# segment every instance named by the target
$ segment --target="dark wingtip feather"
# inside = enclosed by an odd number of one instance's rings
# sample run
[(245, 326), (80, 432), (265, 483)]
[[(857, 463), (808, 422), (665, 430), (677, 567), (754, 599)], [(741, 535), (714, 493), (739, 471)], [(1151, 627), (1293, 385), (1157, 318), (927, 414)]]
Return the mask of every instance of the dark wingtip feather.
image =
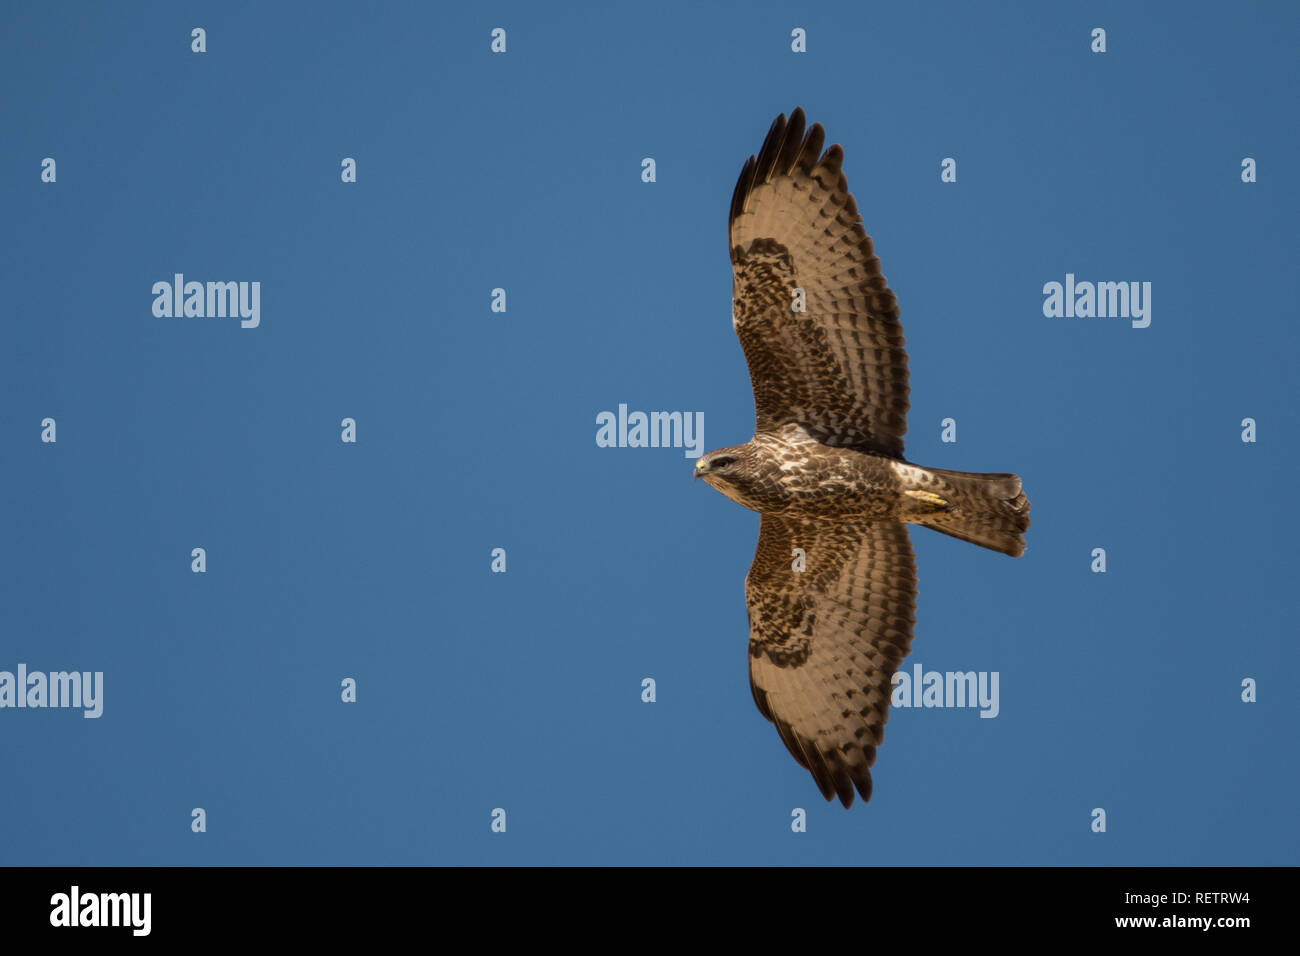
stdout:
[(852, 805), (854, 794), (854, 785), (842, 764), (834, 767), (834, 782), (837, 794), (842, 805), (847, 809)]
[(803, 112), (800, 108), (796, 108), (793, 112), (784, 132), (783, 138), (771, 174), (773, 176), (783, 176), (789, 173), (797, 159), (804, 139), (805, 119)]
[(818, 167), (831, 171), (837, 174), (841, 172), (844, 155), (842, 148), (839, 144), (833, 144), (822, 157), (818, 165)]
[(874, 789), (869, 767), (842, 763), (837, 768), (838, 793), (842, 806), (847, 809), (851, 807), (854, 801), (854, 788), (864, 803), (870, 801)]
[(782, 148), (787, 127), (786, 115), (781, 113), (773, 122), (758, 155), (755, 181), (761, 183), (769, 180)]
[(863, 770), (859, 775), (854, 778), (854, 782), (863, 802), (869, 802), (873, 792), (873, 781), (869, 770)]
[(810, 741), (804, 748), (804, 752), (808, 760), (807, 768), (811, 773), (825, 799), (829, 802), (837, 795), (837, 788), (833, 771), (815, 746)]
[(811, 172), (820, 157), (822, 147), (825, 140), (825, 132), (821, 124), (815, 123), (808, 131), (794, 164), (807, 173)]
[(745, 200), (753, 184), (754, 176), (757, 165), (756, 159), (752, 154), (745, 164), (737, 181), (733, 194), (729, 216), (729, 222), (733, 221), (742, 213)]

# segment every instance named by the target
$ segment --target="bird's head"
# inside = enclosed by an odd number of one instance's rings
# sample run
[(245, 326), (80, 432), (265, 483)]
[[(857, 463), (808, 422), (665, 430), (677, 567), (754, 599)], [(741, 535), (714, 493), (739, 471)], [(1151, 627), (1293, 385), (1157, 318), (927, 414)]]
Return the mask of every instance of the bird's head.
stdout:
[(744, 449), (741, 447), (720, 449), (707, 453), (696, 461), (694, 468), (694, 478), (704, 478), (710, 484), (727, 479), (728, 474), (734, 476), (737, 471), (737, 465), (741, 463), (744, 456)]
[(755, 451), (748, 445), (720, 449), (707, 453), (696, 461), (693, 474), (731, 499), (748, 507), (753, 507), (747, 501), (747, 492), (755, 474), (752, 459)]

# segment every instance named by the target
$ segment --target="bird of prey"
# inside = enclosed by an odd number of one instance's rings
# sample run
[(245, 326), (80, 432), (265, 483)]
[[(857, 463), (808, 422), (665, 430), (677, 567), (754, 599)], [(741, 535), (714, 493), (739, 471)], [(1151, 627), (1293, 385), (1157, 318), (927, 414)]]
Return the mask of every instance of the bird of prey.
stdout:
[(733, 324), (747, 360), (756, 406), (756, 433), (747, 444), (712, 451), (695, 462), (694, 474), (729, 498), (761, 515), (757, 550), (746, 580), (751, 691), (759, 710), (776, 728), (792, 756), (811, 773), (824, 797), (851, 806), (855, 789), (865, 802), (872, 793), (871, 769), (889, 712), (893, 675), (909, 651), (914, 625), (916, 577), (907, 524), (920, 525), (1013, 557), (1023, 554), (1030, 507), (1017, 475), (956, 472), (907, 463), (903, 443), (909, 399), (908, 364), (898, 310), (841, 169), (844, 154), (838, 144), (822, 152), (825, 132), (819, 123), (806, 130), (804, 112), (798, 108), (775, 119), (757, 157), (751, 156), (740, 173), (729, 211), (729, 243), (733, 274)]

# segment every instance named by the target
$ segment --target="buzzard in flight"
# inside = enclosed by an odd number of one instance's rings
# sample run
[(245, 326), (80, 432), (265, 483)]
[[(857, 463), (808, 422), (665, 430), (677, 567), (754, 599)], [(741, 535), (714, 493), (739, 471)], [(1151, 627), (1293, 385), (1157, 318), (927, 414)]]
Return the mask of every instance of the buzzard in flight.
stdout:
[(1017, 475), (955, 472), (910, 464), (902, 456), (909, 391), (907, 358), (896, 298), (888, 288), (841, 168), (843, 153), (838, 144), (822, 152), (825, 131), (797, 109), (775, 119), (757, 158), (749, 157), (735, 188), (728, 221), (733, 270), (733, 324), (747, 359), (756, 405), (756, 433), (748, 443), (707, 453), (696, 462), (694, 475), (762, 517), (756, 553), (746, 581), (751, 689), (756, 703), (797, 761), (811, 772), (824, 797), (850, 807), (856, 793), (871, 798), (871, 768), (889, 713), (893, 675), (911, 648), (917, 578), (906, 524), (917, 524), (1013, 557), (1023, 553), (1030, 506)]

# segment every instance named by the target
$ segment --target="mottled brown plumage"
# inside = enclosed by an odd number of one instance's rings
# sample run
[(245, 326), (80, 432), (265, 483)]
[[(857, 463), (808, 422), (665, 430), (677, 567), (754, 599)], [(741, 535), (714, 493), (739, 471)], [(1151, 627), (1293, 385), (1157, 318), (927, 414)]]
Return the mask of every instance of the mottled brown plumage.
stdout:
[(907, 358), (896, 298), (888, 288), (841, 168), (843, 153), (837, 144), (823, 153), (824, 132), (818, 123), (806, 131), (803, 111), (775, 120), (759, 154), (744, 165), (733, 196), (729, 221), (733, 282), (733, 324), (746, 356), (755, 398), (757, 430), (749, 443), (708, 453), (696, 462), (696, 475), (732, 499), (762, 515), (757, 550), (746, 583), (750, 630), (750, 679), (755, 701), (797, 761), (811, 772), (824, 796), (850, 806), (856, 793), (869, 800), (872, 766), (889, 712), (893, 675), (911, 647), (917, 579), (906, 524), (919, 524), (1015, 557), (1023, 552), (1029, 505), (1016, 475), (963, 473), (915, 466), (902, 459), (909, 391)]

